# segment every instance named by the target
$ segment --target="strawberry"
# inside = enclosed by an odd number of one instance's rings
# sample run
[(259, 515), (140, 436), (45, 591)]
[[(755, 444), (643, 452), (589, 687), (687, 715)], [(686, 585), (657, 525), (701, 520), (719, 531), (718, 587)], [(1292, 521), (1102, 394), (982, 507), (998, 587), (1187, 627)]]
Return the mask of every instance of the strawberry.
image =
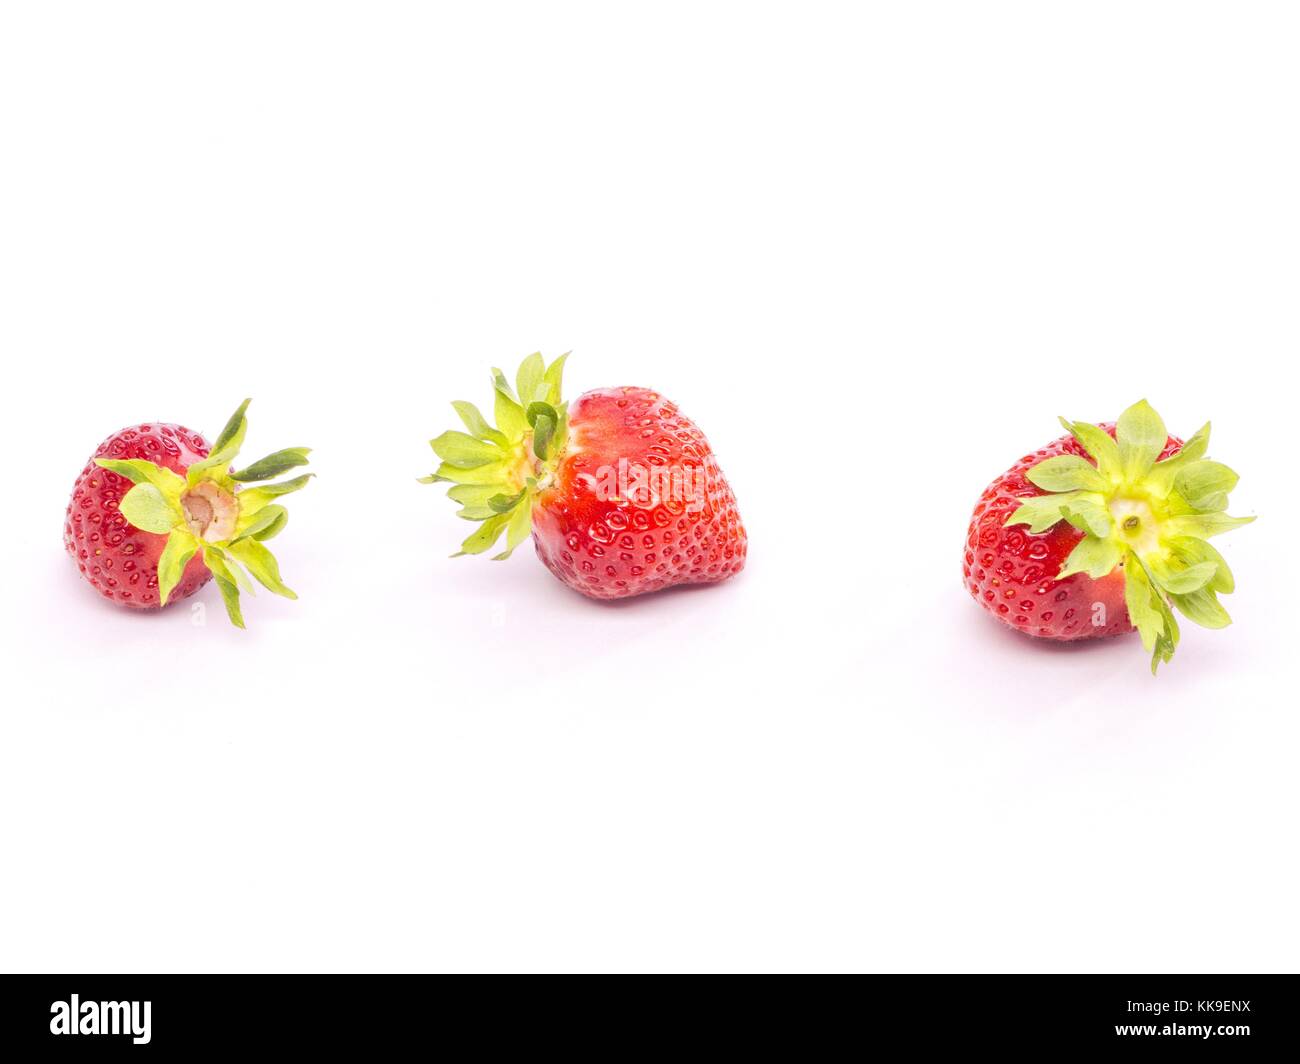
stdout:
[(239, 599), (240, 588), (252, 589), (243, 567), (272, 592), (292, 599), (298, 597), (281, 582), (277, 561), (264, 544), (286, 526), (288, 514), (277, 498), (305, 486), (311, 474), (275, 483), (263, 483), (307, 462), (308, 448), (291, 448), (274, 453), (237, 472), (230, 469), (247, 431), (245, 399), (211, 448), (202, 435), (175, 424), (147, 424), (125, 428), (101, 443), (75, 482), (65, 521), (65, 546), (95, 590), (115, 603), (137, 609), (156, 609), (193, 594), (215, 576), (232, 623), (244, 628)]
[(507, 544), (496, 560), (507, 558), (531, 533), (539, 558), (558, 579), (583, 595), (599, 599), (624, 598), (685, 583), (715, 583), (737, 574), (745, 564), (747, 541), (733, 495), (702, 431), (658, 392), (636, 387), (605, 388), (584, 393), (570, 406), (560, 400), (564, 355), (547, 366), (539, 353), (521, 363), (513, 391), (500, 370), (493, 369), (495, 428), (468, 402), (452, 403), (468, 432), (448, 431), (430, 442), (442, 465), (422, 482), (451, 482), (447, 495), (461, 506), (458, 515), (480, 524), (455, 556), (484, 553), (504, 534)]
[(1152, 671), (1171, 658), (1180, 635), (1171, 607), (1208, 629), (1225, 627), (1231, 620), (1216, 596), (1233, 591), (1233, 574), (1207, 538), (1255, 520), (1226, 516), (1227, 496), (1239, 479), (1227, 466), (1205, 459), (1211, 429), (1208, 423), (1185, 443), (1167, 434), (1160, 416), (1143, 400), (1126, 410), (1115, 424), (1061, 421), (1069, 433), (1019, 461), (985, 490), (974, 510), (968, 532), (963, 571), (968, 591), (993, 615), (1027, 635), (1057, 640), (1076, 640), (1123, 634), (1136, 628), (1152, 658)]

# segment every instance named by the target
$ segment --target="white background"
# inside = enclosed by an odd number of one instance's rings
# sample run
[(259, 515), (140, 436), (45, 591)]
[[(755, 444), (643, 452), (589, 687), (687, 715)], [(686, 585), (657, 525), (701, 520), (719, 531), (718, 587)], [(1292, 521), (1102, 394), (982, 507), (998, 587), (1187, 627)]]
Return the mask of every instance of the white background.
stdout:
[[(0, 769), (0, 966), (26, 970), (744, 969), (1247, 971), (1297, 967), (1296, 769), (1293, 416), (1300, 260), (1299, 27), (1287, 4), (13, 4), (0, 15), (0, 319), (7, 496)], [(526, 548), (507, 563), (447, 558), (467, 529), (437, 489), (417, 485), (454, 398), (488, 401), (487, 366), (573, 349), (566, 388), (650, 385), (675, 398), (712, 438), (750, 531), (750, 566), (729, 585), (602, 606), (569, 593)], [(1187, 624), (1176, 660), (1153, 681), (1136, 638), (1062, 650), (1002, 630), (963, 591), (959, 565), (970, 507), (988, 480), (1059, 432), (1056, 415), (1103, 420), (1144, 395), (1182, 435), (1213, 418), (1212, 454), (1243, 473), (1232, 511), (1263, 519), (1219, 541), (1238, 575), (1233, 627), (1214, 634)], [(311, 444), (319, 479), (297, 497), (276, 553), (301, 602), (246, 601), (247, 633), (228, 630), (212, 586), (204, 629), (184, 607), (141, 617), (98, 600), (63, 553), (60, 525), (72, 481), (100, 439), (129, 422), (164, 418), (214, 434), (242, 397), (254, 395), (247, 455)]]

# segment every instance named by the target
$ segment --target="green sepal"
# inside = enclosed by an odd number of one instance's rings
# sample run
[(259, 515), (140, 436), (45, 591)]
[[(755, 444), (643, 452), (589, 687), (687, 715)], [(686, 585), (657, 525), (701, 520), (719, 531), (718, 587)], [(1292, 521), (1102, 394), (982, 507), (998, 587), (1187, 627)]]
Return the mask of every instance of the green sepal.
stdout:
[(1139, 481), (1151, 471), (1166, 443), (1168, 436), (1163, 420), (1145, 400), (1141, 400), (1124, 411), (1117, 421), (1116, 438), (1125, 479), (1131, 483)]
[(528, 538), (531, 532), (531, 523), (532, 507), (526, 498), (515, 507), (507, 527), (507, 542), (505, 551), (495, 556), (493, 560), (505, 561), (521, 543)]
[(519, 403), (526, 408), (533, 402), (544, 378), (545, 366), (543, 358), (540, 352), (535, 352), (524, 359), (519, 368), (516, 376), (517, 398)]
[(538, 419), (543, 416), (547, 417), (554, 422), (558, 422), (558, 413), (554, 407), (543, 401), (534, 401), (529, 404), (526, 410), (526, 419), (529, 425), (535, 428)]
[(564, 453), (567, 448), (568, 440), (568, 421), (567, 404), (561, 404), (556, 407), (560, 415), (558, 424), (549, 449), (552, 456)]
[(507, 446), (509, 442), (504, 434), (491, 427), (476, 406), (471, 403), (457, 400), (451, 403), (471, 436), (494, 443), (503, 448)]
[(544, 373), (543, 378), (546, 385), (545, 401), (553, 407), (558, 408), (562, 401), (562, 387), (563, 369), (569, 353), (566, 352), (553, 361)]
[(1037, 534), (1045, 531), (1066, 518), (1063, 511), (1084, 501), (1082, 492), (1068, 492), (1062, 494), (1037, 496), (1026, 499), (1020, 505), (1004, 522), (1005, 527), (1020, 524), (1028, 524), (1031, 532)]
[(214, 574), (214, 578), (221, 593), (228, 617), (232, 624), (241, 629), (247, 628), (242, 616), (238, 587), (227, 578)]
[(230, 554), (245, 566), (255, 579), (273, 593), (295, 601), (299, 596), (281, 582), (278, 563), (271, 551), (255, 538), (235, 540), (228, 548)]
[(495, 389), (494, 402), (494, 417), (499, 430), (511, 444), (522, 439), (528, 428), (526, 417), (522, 406), (516, 401), (508, 383), (498, 369), (493, 369), (493, 380)]
[(241, 517), (236, 527), (236, 534), (231, 541), (232, 544), (247, 538), (265, 541), (279, 534), (287, 524), (288, 512), (282, 505), (271, 504), (260, 508), (255, 513), (246, 515), (241, 513)]
[(179, 499), (186, 486), (186, 481), (172, 470), (143, 459), (96, 459), (95, 463), (102, 468), (120, 474), (134, 484), (150, 483), (157, 488), (169, 502), (179, 505)]
[(188, 530), (178, 529), (171, 532), (160, 556), (157, 565), (160, 605), (165, 606), (172, 592), (181, 579), (187, 565), (199, 549), (199, 542)]
[(178, 502), (174, 504), (151, 482), (138, 483), (128, 491), (119, 504), (119, 509), (124, 518), (133, 526), (143, 531), (162, 535), (184, 521), (184, 514)]
[(527, 491), (521, 491), (513, 495), (498, 494), (488, 498), (486, 504), (492, 513), (500, 514), (512, 512), (525, 496)]
[(247, 430), (246, 410), (251, 400), (247, 398), (231, 417), (216, 442), (207, 458), (193, 464), (188, 468), (186, 478), (190, 486), (194, 486), (210, 471), (216, 471), (225, 477), (226, 471), (242, 446)]
[(1053, 457), (1035, 465), (1026, 475), (1030, 482), (1049, 492), (1066, 492), (1071, 491), (1104, 492), (1110, 485), (1095, 466), (1080, 456), (1067, 454)]
[(1122, 464), (1118, 447), (1114, 439), (1104, 430), (1098, 426), (1085, 422), (1072, 422), (1060, 417), (1060, 422), (1075, 439), (1096, 462), (1099, 472), (1109, 481), (1118, 480), (1122, 474)]
[(505, 529), (509, 519), (509, 514), (498, 514), (490, 518), (485, 519), (478, 529), (463, 541), (460, 551), (451, 557), (483, 553), (492, 547)]
[(277, 518), (269, 525), (259, 530), (253, 534), (253, 538), (260, 542), (266, 542), (278, 536), (288, 524), (288, 512), (282, 507), (276, 507), (279, 511)]
[(455, 430), (448, 430), (429, 442), (431, 447), (444, 463), (460, 469), (472, 469), (500, 461), (505, 457), (504, 450), (494, 444)]
[(1057, 577), (1058, 581), (1076, 573), (1083, 572), (1094, 579), (1098, 579), (1110, 573), (1123, 559), (1123, 549), (1115, 540), (1086, 534), (1074, 548)]
[(491, 367), (491, 378), (495, 392), (514, 402), (519, 405), (515, 394), (509, 382), (502, 371), (496, 367)]
[(312, 449), (304, 447), (295, 447), (277, 451), (253, 463), (243, 470), (230, 474), (232, 480), (243, 483), (266, 481), (282, 474), (293, 468), (309, 463), (308, 455)]
[(493, 483), (489, 484), (455, 484), (447, 492), (447, 497), (464, 506), (489, 506), (490, 499), (507, 491), (509, 486), (504, 483)]
[(1072, 499), (1061, 506), (1062, 517), (1076, 528), (1097, 537), (1110, 537), (1113, 527), (1113, 520), (1100, 495), (1089, 493), (1076, 493)]
[(1187, 618), (1200, 626), (1211, 629), (1218, 629), (1228, 626), (1231, 622), (1230, 616), (1218, 600), (1217, 595), (1211, 588), (1203, 587), (1186, 594), (1170, 594), (1170, 599), (1175, 607)]
[(460, 468), (445, 462), (440, 465), (434, 475), (435, 482), (444, 481), (465, 485), (495, 484), (504, 482), (509, 475), (508, 463), (502, 461), (470, 469)]
[(1228, 496), (1238, 482), (1238, 475), (1226, 465), (1208, 460), (1200, 460), (1184, 466), (1177, 472), (1174, 482), (1174, 489), (1196, 510), (1203, 512), (1218, 512), (1227, 508)]
[(241, 629), (246, 627), (242, 615), (240, 603), (240, 591), (235, 577), (220, 550), (211, 546), (204, 546), (203, 551), (204, 563), (212, 573), (220, 591), (229, 618), (232, 624)]
[(1207, 451), (1210, 437), (1211, 426), (1209, 421), (1190, 438), (1184, 444), (1177, 453), (1156, 463), (1148, 477), (1148, 483), (1153, 493), (1160, 498), (1167, 495), (1173, 488), (1177, 475), (1184, 467), (1200, 460)]
[(290, 480), (269, 484), (260, 484), (257, 488), (247, 489), (238, 493), (241, 515), (255, 514), (274, 499), (302, 489), (316, 474), (305, 474)]
[(246, 411), (251, 402), (251, 398), (246, 398), (228, 420), (222, 431), (213, 445), (213, 451), (219, 451), (226, 447), (237, 439), (242, 440), (247, 428)]
[(544, 462), (549, 458), (549, 451), (558, 421), (557, 417), (553, 418), (551, 414), (540, 414), (534, 423), (533, 450), (537, 458)]
[(1189, 568), (1204, 562), (1212, 562), (1216, 567), (1215, 575), (1209, 584), (1210, 588), (1218, 593), (1232, 593), (1235, 589), (1235, 580), (1226, 561), (1213, 545), (1204, 540), (1191, 537), (1173, 537), (1167, 542), (1171, 557), (1183, 568)]
[(1147, 572), (1140, 559), (1130, 550), (1125, 563), (1125, 602), (1130, 618), (1139, 632), (1145, 649), (1152, 653), (1151, 671), (1155, 676), (1159, 663), (1170, 661), (1178, 642), (1180, 633), (1177, 623), (1164, 597), (1153, 585)]
[(1160, 588), (1169, 595), (1190, 593), (1205, 587), (1214, 579), (1218, 567), (1214, 562), (1208, 561), (1189, 566), (1172, 565), (1161, 559), (1152, 559), (1149, 565), (1152, 577)]
[(1224, 533), (1253, 522), (1255, 517), (1234, 518), (1219, 512), (1212, 512), (1173, 517), (1166, 522), (1167, 528), (1166, 534), (1170, 536), (1188, 536), (1200, 539), (1204, 539)]
[(255, 594), (255, 589), (250, 579), (233, 555), (228, 551), (229, 543), (223, 545), (215, 544), (204, 544), (205, 559), (210, 556), (216, 557), (220, 562), (224, 564), (226, 577), (234, 583), (241, 593)]

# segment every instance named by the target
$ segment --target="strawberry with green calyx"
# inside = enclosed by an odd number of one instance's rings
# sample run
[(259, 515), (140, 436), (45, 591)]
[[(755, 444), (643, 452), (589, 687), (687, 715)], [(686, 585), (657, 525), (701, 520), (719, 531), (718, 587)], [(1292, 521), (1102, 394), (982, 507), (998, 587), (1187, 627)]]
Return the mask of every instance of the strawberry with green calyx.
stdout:
[(285, 527), (289, 516), (280, 498), (305, 486), (312, 474), (274, 482), (273, 478), (308, 463), (309, 448), (296, 447), (278, 451), (241, 469), (231, 470), (247, 431), (245, 399), (210, 450), (201, 436), (177, 425), (146, 425), (122, 430), (106, 440), (76, 482), (64, 537), (83, 574), (106, 598), (134, 608), (159, 608), (194, 593), (210, 576), (216, 579), (232, 624), (244, 628), (239, 598), (240, 590), (253, 590), (245, 570), (272, 592), (294, 600), (297, 596), (281, 580), (277, 561), (265, 544)]
[(495, 426), (470, 402), (452, 403), (467, 431), (449, 430), (430, 442), (442, 464), (423, 483), (447, 482), (460, 516), (479, 524), (455, 556), (485, 553), (505, 536), (504, 549), (494, 557), (502, 561), (531, 535), (539, 557), (558, 579), (586, 596), (604, 599), (623, 598), (680, 584), (718, 582), (742, 570), (748, 546), (732, 493), (703, 433), (670, 402), (648, 388), (605, 388), (583, 394), (570, 406), (561, 399), (564, 355), (547, 366), (539, 353), (524, 359), (512, 387), (500, 370), (492, 369)]
[(1114, 426), (1061, 421), (1070, 434), (1026, 458), (993, 483), (977, 505), (968, 536), (964, 573), (971, 593), (997, 617), (1028, 634), (1057, 639), (1089, 638), (1137, 629), (1152, 658), (1152, 671), (1171, 658), (1180, 636), (1173, 608), (1202, 627), (1221, 628), (1231, 622), (1217, 595), (1234, 590), (1232, 573), (1208, 539), (1254, 520), (1226, 516), (1227, 497), (1239, 478), (1230, 468), (1205, 458), (1211, 427), (1207, 424), (1185, 443), (1169, 436), (1159, 415), (1143, 399), (1126, 410)]

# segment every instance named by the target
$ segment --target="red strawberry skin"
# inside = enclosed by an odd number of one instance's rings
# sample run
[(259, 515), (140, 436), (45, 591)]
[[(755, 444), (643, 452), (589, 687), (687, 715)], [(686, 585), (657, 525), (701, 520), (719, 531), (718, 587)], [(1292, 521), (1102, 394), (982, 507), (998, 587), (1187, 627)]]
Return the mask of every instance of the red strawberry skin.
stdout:
[[(128, 427), (108, 437), (96, 450), (76, 480), (66, 514), (64, 535), (66, 547), (84, 577), (100, 594), (117, 604), (136, 609), (159, 609), (157, 564), (168, 537), (144, 532), (128, 524), (118, 508), (122, 498), (133, 486), (124, 476), (94, 465), (95, 458), (144, 459), (183, 475), (191, 464), (208, 456), (210, 446), (203, 436), (180, 425), (155, 423)], [(187, 565), (181, 580), (171, 594), (168, 604), (195, 594), (212, 576), (198, 554)]]
[[(1054, 578), (1084, 534), (1064, 520), (1039, 535), (1031, 533), (1026, 525), (1005, 526), (1005, 521), (1026, 499), (1047, 494), (1027, 479), (1027, 471), (1047, 458), (1067, 454), (1090, 458), (1073, 436), (1065, 435), (1030, 455), (1025, 456), (988, 486), (975, 506), (967, 536), (963, 568), (964, 583), (977, 602), (1004, 623), (1031, 636), (1066, 641), (1116, 635), (1134, 630), (1124, 600), (1124, 577), (1119, 569), (1098, 580), (1079, 572), (1059, 582)], [(1159, 459), (1169, 457), (1180, 449), (1183, 441), (1170, 435)], [(1102, 422), (1101, 427), (1115, 437), (1115, 424)]]
[[(734, 496), (702, 431), (671, 402), (648, 388), (625, 387), (594, 390), (581, 395), (569, 408), (569, 442), (552, 486), (541, 492), (533, 509), (533, 537), (538, 556), (556, 577), (585, 596), (601, 599), (625, 598), (681, 584), (719, 582), (740, 572), (746, 561), (747, 539)], [(704, 470), (703, 507), (671, 497), (637, 502), (617, 496), (602, 499), (598, 489), (602, 478), (622, 460), (649, 469)]]

